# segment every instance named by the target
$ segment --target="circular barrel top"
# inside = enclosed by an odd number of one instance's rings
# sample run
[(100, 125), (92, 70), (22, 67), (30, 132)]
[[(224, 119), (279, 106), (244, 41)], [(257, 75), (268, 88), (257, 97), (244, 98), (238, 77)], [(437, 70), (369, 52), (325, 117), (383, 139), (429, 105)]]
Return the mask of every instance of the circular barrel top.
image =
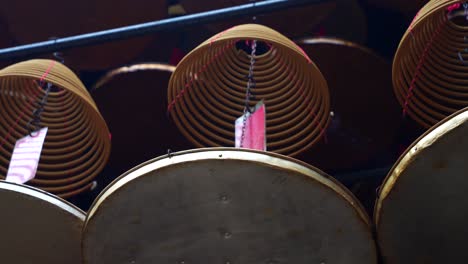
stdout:
[(466, 108), (448, 117), (433, 127), (411, 145), (391, 170), (381, 187), (375, 210), (375, 218), (378, 240), (385, 263), (391, 264), (422, 263), (463, 263), (468, 257), (468, 253), (465, 246), (468, 242), (466, 223), (468, 216), (468, 198), (466, 191), (468, 184), (467, 172), (468, 168), (467, 158), (468, 154), (468, 109)]
[(362, 207), (349, 191), (324, 173), (306, 164), (284, 156), (266, 152), (224, 148), (184, 151), (152, 160), (132, 169), (118, 178), (101, 193), (90, 209), (84, 230), (83, 245), (83, 255), (86, 263), (303, 263), (332, 263), (351, 264), (376, 263), (376, 254), (369, 221)]
[(81, 233), (86, 214), (71, 204), (55, 196), (40, 190), (28, 186), (11, 183), (0, 180), (0, 209), (1, 213), (0, 224), (3, 228), (0, 238), (0, 246), (2, 250), (2, 263), (26, 263), (49, 264), (61, 264), (65, 263), (76, 264), (81, 264)]

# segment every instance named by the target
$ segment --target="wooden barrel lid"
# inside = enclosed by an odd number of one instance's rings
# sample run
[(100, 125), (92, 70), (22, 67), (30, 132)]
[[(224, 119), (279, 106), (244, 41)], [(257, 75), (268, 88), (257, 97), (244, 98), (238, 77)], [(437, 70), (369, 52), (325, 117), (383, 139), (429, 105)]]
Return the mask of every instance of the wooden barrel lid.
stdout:
[[(365, 43), (367, 36), (367, 23), (365, 14), (358, 1), (352, 0), (334, 0), (322, 3), (290, 8), (262, 15), (256, 16), (256, 21), (261, 24), (272, 28), (291, 38), (303, 37), (314, 33), (321, 34), (325, 34), (342, 37), (348, 39), (361, 43)], [(185, 0), (180, 0), (179, 3), (187, 13), (196, 13), (216, 9), (251, 3), (254, 1), (246, 0), (201, 0), (197, 1)], [(208, 24), (206, 27), (214, 32), (219, 32), (238, 24), (252, 23), (252, 16), (247, 16), (241, 19), (232, 19), (221, 22)]]
[(327, 171), (347, 170), (367, 164), (379, 153), (386, 151), (394, 141), (402, 118), (397, 100), (393, 97), (391, 74), (391, 64), (370, 50), (355, 43), (339, 39), (322, 37), (323, 38), (309, 38), (298, 41), (298, 43), (316, 64), (326, 79), (329, 87), (332, 116), (326, 134), (326, 140), (322, 140), (297, 158), (305, 161)]
[(273, 153), (225, 148), (212, 148), (180, 152), (149, 161), (129, 171), (117, 179), (100, 194), (89, 211), (83, 234), (83, 258), (88, 264), (101, 263), (327, 263), (358, 264), (376, 263), (376, 253), (368, 218), (359, 203), (350, 192), (324, 173), (299, 161)]
[(53, 195), (32, 187), (7, 182), (0, 180), (0, 207), (2, 214), (0, 224), (3, 228), (0, 238), (0, 246), (2, 250), (2, 263), (24, 263), (47, 264), (61, 264), (65, 263), (76, 264), (81, 264), (81, 232), (85, 218), (85, 213), (71, 204)]
[[(37, 1), (16, 0), (9, 3), (0, 15), (7, 24), (18, 45), (47, 40), (53, 38), (66, 37), (135, 24), (153, 21), (165, 18), (167, 14), (167, 6), (165, 0), (143, 1), (131, 1), (127, 0), (109, 1), (100, 1), (86, 0), (71, 2), (57, 0)], [(111, 42), (88, 47), (82, 47), (70, 50), (64, 51), (65, 63), (74, 69), (82, 69), (91, 70), (111, 68), (127, 63), (138, 55), (155, 37), (139, 37), (127, 40)]]
[(177, 151), (191, 148), (191, 144), (184, 138), (167, 114), (167, 87), (169, 79), (175, 67), (170, 65), (158, 63), (142, 63), (123, 67), (110, 71), (95, 84), (91, 93), (109, 127), (112, 137), (112, 147), (108, 166), (117, 170), (120, 174), (133, 167), (155, 157), (166, 154), (168, 150)]
[(468, 182), (467, 174), (468, 168), (467, 158), (468, 154), (468, 107), (447, 118), (433, 127), (411, 145), (394, 166), (388, 175), (381, 188), (375, 209), (375, 219), (378, 239), (385, 262), (390, 264), (421, 263), (429, 264), (436, 263), (464, 263), (468, 257), (466, 246), (468, 242), (466, 223), (468, 216), (468, 199), (466, 193)]

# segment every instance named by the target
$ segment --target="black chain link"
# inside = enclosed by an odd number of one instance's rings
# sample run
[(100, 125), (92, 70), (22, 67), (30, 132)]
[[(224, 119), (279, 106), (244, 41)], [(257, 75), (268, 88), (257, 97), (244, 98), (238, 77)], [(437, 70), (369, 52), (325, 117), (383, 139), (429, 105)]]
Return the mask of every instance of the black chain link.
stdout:
[(257, 45), (257, 41), (253, 39), (251, 46), (250, 63), (249, 72), (247, 78), (247, 83), (246, 94), (244, 111), (243, 124), (241, 137), (240, 146), (242, 149), (244, 142), (245, 136), (245, 132), (247, 119), (247, 115), (252, 113), (252, 109), (250, 107), (250, 100), (252, 97), (251, 88), (254, 88), (256, 84), (254, 78), (254, 72), (255, 58)]
[[(41, 114), (43, 113), (45, 105), (47, 104), (48, 97), (52, 87), (52, 83), (47, 83), (47, 87), (46, 87), (44, 96), (43, 96), (42, 100), (37, 103), (37, 108), (33, 111), (32, 115), (33, 115), (32, 119), (27, 124), (30, 136), (32, 136), (32, 133), (37, 130), (41, 128), (40, 126), (41, 120)], [(42, 82), (38, 84), (42, 89)]]

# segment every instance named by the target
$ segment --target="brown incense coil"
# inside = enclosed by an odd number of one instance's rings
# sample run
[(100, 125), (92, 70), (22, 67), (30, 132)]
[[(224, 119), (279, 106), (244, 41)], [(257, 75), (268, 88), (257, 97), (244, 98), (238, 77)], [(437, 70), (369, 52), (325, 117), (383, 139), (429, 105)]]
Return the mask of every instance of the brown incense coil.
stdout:
[(468, 257), (468, 252), (465, 246), (468, 242), (466, 227), (468, 201), (466, 191), (468, 180), (467, 174), (468, 168), (467, 158), (468, 154), (468, 108), (464, 108), (443, 120), (431, 128), (411, 145), (395, 164), (381, 186), (379, 196), (376, 203), (374, 216), (377, 235), (384, 263), (393, 264), (405, 264), (424, 263), (428, 264), (445, 263), (464, 263)]
[[(163, 19), (167, 16), (167, 5), (165, 0), (143, 1), (132, 1), (128, 0), (106, 1), (83, 0), (72, 3), (65, 1), (58, 0), (36, 1), (17, 0), (10, 3), (0, 11), (0, 20), (4, 20), (7, 26), (12, 33), (17, 45), (49, 40), (51, 38), (60, 38), (120, 27)], [(86, 47), (81, 47), (63, 51), (63, 56), (67, 65), (74, 69), (94, 70), (99, 69), (105, 69), (119, 66), (130, 61), (136, 57), (155, 39), (155, 35), (110, 42)]]
[(110, 142), (108, 129), (94, 102), (84, 86), (74, 73), (60, 63), (49, 60), (31, 60), (9, 66), (0, 71), (0, 139), (4, 140), (4, 144), (0, 146), (0, 173), (2, 177), (6, 175), (12, 151), (16, 141), (29, 133), (28, 123), (33, 119), (33, 112), (37, 107), (38, 102), (42, 100), (46, 91), (38, 85), (40, 79), (53, 85), (42, 114), (40, 127), (48, 127), (48, 133), (42, 150), (40, 162), (35, 179), (31, 180), (29, 184), (63, 197), (68, 197), (91, 188), (93, 180), (104, 167), (108, 159), (110, 151)]
[(266, 53), (257, 55), (253, 73), (256, 85), (251, 91), (255, 97), (250, 103), (252, 107), (263, 98), (266, 106), (266, 120), (267, 150), (293, 156), (309, 148), (321, 138), (329, 120), (329, 96), (326, 82), (319, 70), (315, 65), (296, 44), (272, 29), (259, 25), (248, 24), (234, 27), (218, 34), (204, 42), (186, 56), (179, 64), (170, 79), (168, 91), (169, 109), (171, 116), (182, 133), (197, 147), (234, 146), (234, 121), (243, 114), (247, 80), (250, 63), (250, 55), (235, 46), (243, 44), (247, 40), (258, 40), (259, 45), (265, 43)]
[(121, 173), (147, 160), (167, 153), (169, 149), (173, 151), (188, 149), (192, 146), (180, 133), (167, 114), (167, 86), (171, 75), (176, 67), (170, 65), (155, 63), (142, 63), (119, 68), (109, 72), (96, 83), (91, 93), (112, 134), (112, 148), (108, 166), (113, 168), (117, 173)]
[[(295, 38), (309, 36), (312, 34), (316, 34), (320, 35), (324, 34), (337, 36), (355, 41), (361, 43), (365, 43), (367, 36), (367, 27), (366, 16), (362, 8), (356, 0), (332, 0), (325, 2), (290, 8), (256, 16), (256, 22), (274, 29), (290, 38)], [(188, 0), (180, 0), (179, 3), (187, 13), (195, 13), (245, 4), (253, 3), (255, 1), (245, 0), (200, 0), (196, 1)], [(214, 32), (218, 32), (235, 25), (243, 24), (252, 22), (252, 16), (246, 16), (242, 18), (226, 20), (221, 22), (207, 24), (207, 28)]]
[(333, 38), (308, 38), (297, 42), (314, 61), (327, 81), (330, 93), (332, 117), (327, 130), (327, 141), (321, 141), (302, 154), (298, 158), (325, 170), (348, 170), (360, 166), (364, 166), (370, 162), (380, 153), (385, 153), (394, 142), (401, 119), (398, 102), (394, 98), (392, 93), (391, 64), (367, 48), (351, 42)]
[(393, 81), (394, 91), (398, 100), (402, 106), (404, 112), (421, 125), (428, 128), (452, 113), (468, 105), (468, 83), (466, 79), (468, 72), (468, 52), (464, 49), (468, 49), (468, 25), (464, 15), (465, 12), (461, 4), (452, 8), (453, 4), (458, 4), (458, 1), (439, 1), (430, 2), (421, 9), (402, 39), (396, 54), (393, 65)]

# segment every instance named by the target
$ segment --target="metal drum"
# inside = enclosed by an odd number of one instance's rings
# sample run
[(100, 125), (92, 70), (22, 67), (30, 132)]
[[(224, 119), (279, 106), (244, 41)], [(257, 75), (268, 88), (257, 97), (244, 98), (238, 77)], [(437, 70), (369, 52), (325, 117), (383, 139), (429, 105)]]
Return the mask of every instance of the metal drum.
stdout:
[(82, 264), (80, 250), (81, 232), (85, 217), (85, 213), (71, 204), (51, 194), (32, 187), (7, 182), (0, 180), (0, 208), (1, 212), (0, 224), (3, 228), (0, 238), (0, 244), (2, 255), (2, 263), (25, 264), (29, 263), (40, 264)]
[(358, 264), (377, 263), (375, 247), (367, 215), (352, 194), (326, 174), (304, 163), (278, 154), (227, 148), (213, 148), (181, 152), (151, 160), (129, 171), (117, 179), (100, 194), (90, 209), (83, 232), (83, 256), (85, 263), (297, 263)]
[(421, 137), (402, 155), (389, 174), (381, 188), (375, 211), (375, 217), (378, 239), (385, 263), (393, 264), (418, 263), (430, 264), (435, 263), (464, 263), (468, 257), (466, 246), (468, 242), (468, 230), (466, 223), (468, 216), (468, 197), (466, 193), (468, 186), (468, 165), (467, 161), (468, 153), (468, 107), (442, 121), (428, 131)]

